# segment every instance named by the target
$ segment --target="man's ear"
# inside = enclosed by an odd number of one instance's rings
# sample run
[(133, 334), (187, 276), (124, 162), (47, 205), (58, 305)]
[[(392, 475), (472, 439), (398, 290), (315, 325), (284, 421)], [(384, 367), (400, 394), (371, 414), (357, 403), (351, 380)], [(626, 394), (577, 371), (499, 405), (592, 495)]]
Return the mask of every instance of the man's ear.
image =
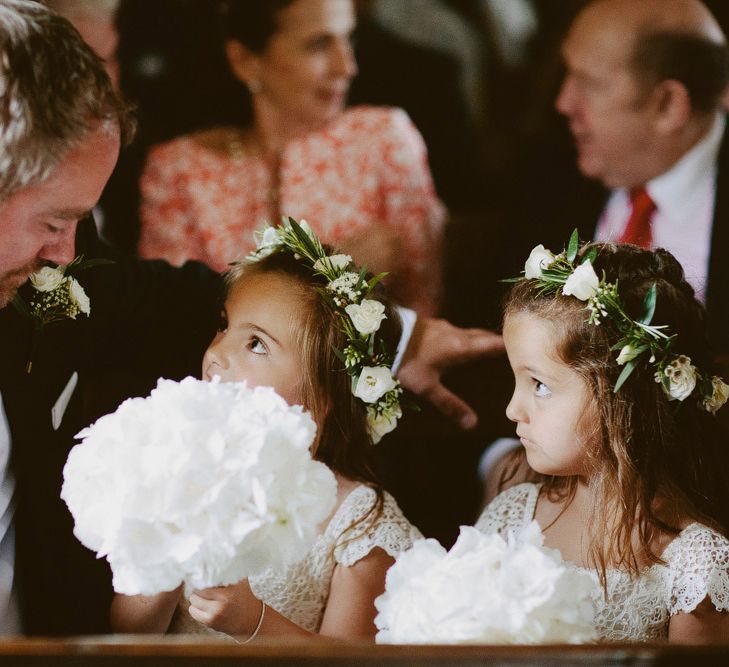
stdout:
[(654, 107), (656, 118), (656, 129), (663, 134), (670, 134), (684, 127), (690, 120), (692, 116), (692, 108), (690, 95), (685, 85), (675, 79), (668, 79), (659, 83), (655, 88), (651, 96), (651, 102)]
[(225, 53), (230, 67), (234, 75), (252, 91), (259, 87), (260, 61), (258, 55), (253, 52), (240, 42), (236, 40), (229, 40), (225, 42)]

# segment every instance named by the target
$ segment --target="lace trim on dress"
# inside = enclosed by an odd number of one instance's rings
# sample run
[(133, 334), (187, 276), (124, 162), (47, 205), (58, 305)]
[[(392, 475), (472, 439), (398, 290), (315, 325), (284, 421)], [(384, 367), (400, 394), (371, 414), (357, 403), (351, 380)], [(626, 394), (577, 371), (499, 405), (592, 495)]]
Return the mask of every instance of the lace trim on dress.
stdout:
[(533, 519), (539, 494), (540, 484), (522, 483), (508, 489), (497, 496), (488, 506), (476, 522), (475, 527), (484, 534), (503, 533), (510, 531), (520, 531)]
[(668, 546), (664, 552), (663, 557), (668, 566), (665, 570), (666, 589), (670, 593), (666, 602), (671, 615), (681, 612), (690, 613), (708, 596), (717, 611), (729, 611), (729, 540), (715, 531), (698, 523), (693, 523), (685, 528)]
[(336, 539), (334, 554), (335, 561), (348, 567), (365, 557), (373, 548), (378, 547), (394, 558), (402, 551), (412, 546), (412, 542), (422, 536), (405, 518), (391, 496), (385, 494), (380, 515), (374, 523), (369, 516), (353, 527), (354, 522), (366, 516), (377, 500), (375, 491), (365, 486), (360, 486), (351, 492), (344, 502), (348, 504), (347, 513), (338, 513), (327, 529)]

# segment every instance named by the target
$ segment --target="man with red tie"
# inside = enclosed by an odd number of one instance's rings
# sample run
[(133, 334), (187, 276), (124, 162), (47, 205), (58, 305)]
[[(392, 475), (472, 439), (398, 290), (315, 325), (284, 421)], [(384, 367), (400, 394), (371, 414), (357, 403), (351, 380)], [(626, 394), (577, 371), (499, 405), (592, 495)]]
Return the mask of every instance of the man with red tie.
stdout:
[(540, 162), (535, 150), (530, 157), (534, 176), (522, 173), (520, 182), (529, 183), (530, 197), (521, 196), (510, 212), (510, 223), (525, 240), (517, 239), (514, 232), (506, 232), (504, 244), (521, 253), (527, 241), (558, 247), (576, 226), (583, 238), (628, 242), (647, 247), (665, 247), (678, 258), (699, 299), (707, 305), (711, 335), (716, 349), (729, 353), (729, 264), (724, 257), (729, 249), (729, 143), (723, 99), (729, 79), (729, 56), (724, 35), (713, 16), (699, 0), (597, 0), (587, 5), (574, 20), (561, 47), (566, 71), (555, 107), (567, 119), (576, 151), (576, 164), (579, 174), (558, 176), (559, 145), (550, 146), (547, 162)]

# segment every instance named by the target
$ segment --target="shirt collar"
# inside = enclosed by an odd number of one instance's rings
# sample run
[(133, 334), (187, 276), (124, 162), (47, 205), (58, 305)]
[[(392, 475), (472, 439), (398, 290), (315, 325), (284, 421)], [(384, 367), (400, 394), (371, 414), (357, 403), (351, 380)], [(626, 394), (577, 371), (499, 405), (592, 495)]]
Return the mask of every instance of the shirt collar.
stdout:
[(716, 163), (726, 123), (725, 115), (719, 111), (716, 115), (711, 127), (705, 136), (688, 151), (671, 169), (648, 182), (646, 188), (661, 215), (675, 222), (691, 220), (694, 213), (704, 204), (706, 189), (701, 187), (702, 183), (713, 185), (716, 173)]

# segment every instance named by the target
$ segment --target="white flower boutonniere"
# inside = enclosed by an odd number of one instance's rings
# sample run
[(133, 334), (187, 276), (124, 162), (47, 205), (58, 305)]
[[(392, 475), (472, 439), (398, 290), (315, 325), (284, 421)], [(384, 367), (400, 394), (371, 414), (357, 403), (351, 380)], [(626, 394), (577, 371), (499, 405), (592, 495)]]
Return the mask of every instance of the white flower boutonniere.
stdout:
[(91, 311), (90, 300), (83, 287), (73, 275), (78, 272), (97, 265), (113, 263), (109, 260), (97, 259), (84, 261), (81, 255), (68, 264), (55, 267), (44, 267), (30, 277), (30, 285), (32, 289), (26, 300), (18, 294), (13, 300), (13, 305), (19, 313), (34, 323), (34, 334), (26, 370), (29, 374), (32, 370), (33, 358), (38, 345), (40, 333), (47, 326), (59, 323), (69, 319), (74, 320), (80, 315), (89, 316)]

